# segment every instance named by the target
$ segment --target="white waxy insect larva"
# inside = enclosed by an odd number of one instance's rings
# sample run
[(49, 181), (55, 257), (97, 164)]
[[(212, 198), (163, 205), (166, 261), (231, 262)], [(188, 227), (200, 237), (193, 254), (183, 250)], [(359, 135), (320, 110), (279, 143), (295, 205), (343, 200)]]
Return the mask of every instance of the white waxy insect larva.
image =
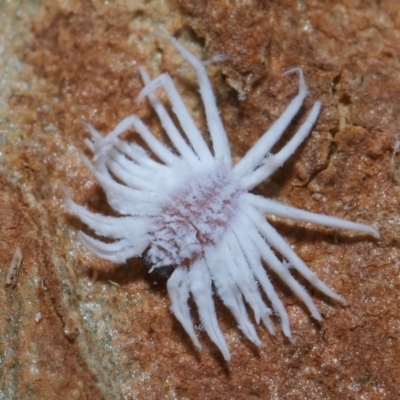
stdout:
[[(300, 109), (308, 92), (302, 71), (299, 67), (284, 74), (297, 73), (299, 77), (299, 91), (280, 116), (240, 161), (233, 167), (229, 143), (218, 110), (215, 98), (204, 64), (172, 37), (165, 37), (195, 69), (197, 76), (212, 144), (211, 150), (196, 125), (169, 75), (163, 74), (152, 81), (143, 67), (140, 72), (145, 85), (137, 99), (148, 98), (170, 140), (170, 147), (158, 140), (137, 116), (132, 115), (121, 121), (113, 131), (103, 137), (89, 124), (91, 141), (86, 141), (94, 154), (92, 163), (84, 159), (85, 164), (93, 173), (105, 192), (110, 204), (122, 216), (112, 217), (94, 213), (66, 198), (67, 207), (99, 236), (114, 239), (107, 242), (80, 232), (81, 241), (101, 258), (117, 263), (124, 263), (128, 258), (143, 256), (150, 273), (154, 270), (170, 275), (166, 286), (172, 303), (170, 309), (197, 347), (201, 348), (187, 300), (192, 297), (197, 307), (202, 327), (228, 361), (231, 357), (227, 344), (218, 324), (214, 302), (214, 290), (235, 318), (239, 328), (248, 339), (258, 346), (262, 343), (246, 309), (246, 303), (253, 312), (257, 325), (261, 320), (272, 335), (275, 331), (270, 317), (274, 312), (263, 302), (262, 291), (268, 298), (274, 311), (280, 317), (283, 333), (292, 340), (288, 315), (267, 274), (264, 264), (276, 273), (307, 307), (314, 318), (320, 321), (321, 317), (308, 291), (291, 275), (291, 269), (295, 269), (316, 288), (331, 298), (343, 303), (343, 299), (325, 284), (308, 268), (271, 224), (264, 217), (270, 215), (342, 229), (358, 231), (379, 238), (378, 231), (367, 225), (298, 209), (248, 192), (272, 175), (296, 150), (309, 134), (320, 113), (321, 102), (315, 102), (305, 121), (285, 146), (275, 154), (269, 153)], [(117, 137), (128, 128), (134, 128), (147, 145), (146, 149), (136, 144), (123, 141)], [(156, 96), (155, 89), (164, 88), (180, 126), (176, 126), (165, 107)], [(272, 248), (280, 253), (281, 259), (274, 252)]]

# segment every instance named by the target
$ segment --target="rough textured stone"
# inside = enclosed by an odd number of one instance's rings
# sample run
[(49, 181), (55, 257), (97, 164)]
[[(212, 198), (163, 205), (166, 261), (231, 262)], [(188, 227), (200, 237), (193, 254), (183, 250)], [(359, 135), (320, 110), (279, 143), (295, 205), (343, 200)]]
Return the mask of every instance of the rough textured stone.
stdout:
[[(399, 314), (400, 160), (398, 145), (400, 74), (400, 5), (393, 1), (241, 1), (113, 1), (0, 2), (2, 43), (0, 62), (0, 247), (0, 398), (133, 399), (234, 399), (394, 399), (400, 392), (398, 369), (400, 322)], [(281, 77), (284, 71), (301, 65), (311, 91), (299, 116), (278, 147), (293, 133), (315, 100), (320, 98), (324, 107), (312, 134), (291, 160), (257, 191), (293, 206), (374, 225), (382, 234), (381, 240), (273, 218), (272, 222), (319, 277), (349, 301), (344, 308), (308, 288), (325, 319), (317, 324), (293, 294), (277, 278), (273, 281), (289, 312), (296, 343), (286, 341), (276, 321), (277, 336), (258, 328), (263, 345), (257, 349), (240, 334), (231, 316), (217, 300), (218, 315), (233, 356), (228, 365), (205, 335), (199, 335), (205, 350), (198, 352), (170, 311), (164, 283), (149, 275), (139, 259), (120, 267), (97, 259), (80, 245), (76, 235), (81, 223), (67, 214), (62, 203), (66, 187), (75, 201), (99, 212), (111, 212), (100, 189), (79, 158), (87, 133), (82, 122), (89, 122), (105, 133), (129, 113), (136, 113), (160, 136), (164, 135), (149, 106), (134, 101), (142, 85), (136, 67), (144, 64), (153, 75), (169, 70), (201, 127), (205, 127), (193, 72), (156, 32), (175, 35), (203, 60), (220, 53), (230, 57), (208, 68), (236, 158), (242, 156), (283, 110), (297, 90), (296, 77)], [(4, 285), (15, 247), (21, 247), (23, 260), (15, 288)], [(135, 139), (133, 131), (125, 137)]]

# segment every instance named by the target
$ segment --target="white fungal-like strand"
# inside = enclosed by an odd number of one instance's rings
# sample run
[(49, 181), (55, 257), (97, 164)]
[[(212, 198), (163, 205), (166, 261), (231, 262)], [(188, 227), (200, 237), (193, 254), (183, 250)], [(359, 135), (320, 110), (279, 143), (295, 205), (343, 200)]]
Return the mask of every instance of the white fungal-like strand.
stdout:
[(173, 82), (169, 75), (165, 74), (162, 74), (144, 87), (138, 97), (138, 101), (142, 101), (141, 100), (160, 86), (164, 87), (173, 107), (173, 110), (177, 117), (183, 130), (200, 159), (204, 163), (212, 163), (213, 159), (212, 155), (205, 142), (201, 134), (190, 115)]
[[(269, 153), (301, 108), (307, 91), (302, 70), (296, 67), (285, 74), (296, 72), (299, 76), (299, 91), (277, 120), (239, 162), (232, 168), (229, 143), (219, 115), (215, 99), (204, 64), (173, 38), (166, 38), (194, 68), (197, 74), (212, 144), (211, 150), (190, 115), (171, 78), (165, 73), (152, 80), (143, 67), (139, 70), (145, 85), (139, 96), (139, 100), (147, 97), (168, 137), (172, 148), (168, 147), (157, 139), (137, 116), (128, 116), (103, 138), (91, 125), (86, 125), (92, 137), (85, 142), (93, 152), (92, 162), (82, 157), (85, 164), (94, 175), (105, 192), (109, 203), (122, 216), (114, 217), (94, 213), (75, 203), (66, 194), (66, 204), (69, 210), (91, 229), (98, 238), (82, 232), (78, 235), (84, 244), (101, 258), (120, 264), (132, 257), (144, 256), (144, 261), (150, 272), (163, 274), (170, 270), (167, 285), (172, 311), (197, 348), (201, 349), (188, 301), (192, 298), (197, 308), (202, 328), (228, 362), (231, 357), (227, 343), (219, 326), (213, 296), (218, 296), (234, 317), (238, 327), (249, 340), (257, 346), (262, 344), (254, 323), (262, 322), (271, 334), (275, 333), (271, 317), (274, 313), (279, 317), (283, 333), (292, 341), (288, 314), (268, 276), (267, 269), (273, 271), (302, 301), (315, 319), (321, 320), (321, 315), (308, 292), (291, 273), (294, 269), (317, 289), (334, 300), (344, 303), (344, 299), (327, 286), (296, 254), (291, 247), (264, 217), (271, 215), (341, 229), (357, 231), (379, 239), (379, 232), (371, 226), (297, 209), (247, 192), (270, 177), (298, 148), (308, 136), (320, 113), (321, 103), (317, 101), (296, 133), (276, 154)], [(160, 86), (164, 89), (180, 125), (179, 130), (166, 108), (153, 92)], [(122, 140), (119, 135), (132, 127), (145, 142), (145, 147)], [(272, 311), (264, 301), (264, 294), (268, 299)]]
[(213, 299), (212, 282), (209, 270), (214, 266), (210, 265), (207, 265), (205, 259), (199, 259), (192, 264), (189, 273), (189, 280), (190, 290), (198, 309), (198, 313), (203, 326), (209, 337), (218, 347), (227, 361), (230, 361), (230, 353), (227, 344), (221, 331), (216, 316), (215, 307)]
[(273, 155), (268, 155), (262, 166), (254, 170), (251, 174), (247, 175), (241, 179), (241, 187), (245, 190), (251, 190), (270, 176), (279, 168), (283, 165), (288, 158), (292, 155), (308, 135), (316, 121), (321, 109), (321, 104), (318, 100), (314, 104), (306, 120), (290, 141), (277, 153)]
[(171, 310), (182, 325), (196, 346), (200, 349), (202, 348), (195, 332), (190, 313), (188, 302), (190, 296), (189, 273), (187, 269), (183, 267), (178, 267), (173, 272), (167, 283), (167, 287), (171, 302)]
[(274, 145), (278, 142), (285, 130), (289, 125), (294, 117), (299, 111), (308, 92), (304, 79), (303, 71), (299, 68), (294, 68), (283, 74), (286, 75), (296, 72), (299, 74), (299, 90), (298, 94), (290, 103), (286, 108), (281, 115), (261, 137), (242, 159), (236, 165), (233, 169), (235, 173), (238, 177), (242, 177), (252, 173), (258, 166)]
[(223, 165), (231, 166), (231, 158), (229, 142), (217, 108), (215, 97), (204, 64), (192, 54), (185, 49), (175, 38), (163, 35), (161, 36), (168, 40), (195, 69), (197, 74), (201, 96), (205, 110), (209, 132), (211, 136), (213, 145), (215, 159), (225, 164)]
[[(154, 93), (150, 92), (147, 96), (153, 108), (156, 112), (161, 122), (163, 127), (175, 148), (177, 149), (180, 154), (180, 156), (188, 162), (193, 163), (197, 163), (200, 161), (196, 155), (193, 151), (188, 145), (182, 137), (168, 113), (162, 103), (157, 98)], [(150, 78), (146, 70), (142, 67), (140, 67), (139, 70), (143, 81), (146, 86), (150, 84)]]
[(242, 195), (245, 196), (248, 203), (253, 205), (260, 211), (266, 214), (274, 215), (280, 217), (300, 221), (308, 222), (329, 227), (357, 231), (372, 235), (376, 238), (380, 237), (379, 231), (368, 225), (357, 223), (330, 216), (310, 212), (285, 205), (274, 200), (268, 199), (264, 197), (248, 193)]

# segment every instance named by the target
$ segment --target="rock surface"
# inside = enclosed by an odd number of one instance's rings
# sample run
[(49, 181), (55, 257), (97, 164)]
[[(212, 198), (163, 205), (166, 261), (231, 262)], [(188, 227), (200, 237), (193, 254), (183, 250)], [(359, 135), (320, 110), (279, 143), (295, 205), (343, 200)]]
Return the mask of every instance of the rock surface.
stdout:
[[(369, 2), (353, 0), (329, 1), (235, 2), (180, 0), (176, 2), (148, 1), (1, 1), (0, 30), (0, 182), (0, 399), (101, 399), (393, 399), (399, 397), (400, 313), (398, 300), (400, 257), (400, 163), (398, 131), (400, 124), (400, 5), (393, 1)], [(262, 185), (257, 192), (300, 208), (374, 225), (381, 232), (381, 240), (272, 218), (272, 222), (319, 277), (349, 302), (344, 308), (308, 288), (325, 319), (317, 324), (293, 294), (273, 276), (274, 283), (289, 312), (295, 344), (285, 339), (275, 318), (277, 333), (273, 338), (262, 326), (257, 329), (263, 344), (257, 349), (242, 336), (229, 312), (217, 301), (219, 319), (233, 357), (228, 365), (204, 333), (199, 336), (205, 350), (198, 352), (170, 311), (164, 282), (148, 274), (140, 259), (119, 267), (98, 259), (82, 247), (76, 235), (82, 225), (64, 210), (64, 188), (79, 203), (99, 212), (112, 212), (96, 182), (79, 158), (79, 153), (88, 154), (83, 141), (88, 136), (83, 123), (89, 122), (105, 133), (126, 116), (135, 112), (162, 138), (160, 126), (147, 104), (134, 101), (142, 86), (137, 67), (144, 64), (153, 76), (169, 70), (201, 128), (205, 125), (193, 71), (165, 41), (154, 34), (160, 32), (177, 36), (189, 49), (205, 60), (221, 53), (229, 58), (208, 68), (235, 157), (241, 157), (280, 114), (297, 90), (295, 77), (281, 77), (287, 69), (302, 66), (310, 92), (300, 116), (280, 144), (291, 135), (316, 99), (322, 100), (323, 110), (311, 136), (272, 181)], [(15, 286), (5, 284), (11, 260), (17, 247), (22, 251), (23, 260)]]

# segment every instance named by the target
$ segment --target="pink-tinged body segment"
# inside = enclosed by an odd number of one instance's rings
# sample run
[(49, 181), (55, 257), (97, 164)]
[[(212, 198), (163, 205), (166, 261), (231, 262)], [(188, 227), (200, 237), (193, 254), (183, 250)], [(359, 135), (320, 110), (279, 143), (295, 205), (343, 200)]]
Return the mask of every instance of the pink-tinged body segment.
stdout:
[[(295, 269), (316, 288), (326, 295), (340, 302), (345, 301), (317, 277), (294, 252), (291, 247), (265, 218), (267, 214), (341, 229), (354, 230), (379, 238), (379, 233), (370, 226), (333, 217), (300, 210), (248, 192), (272, 175), (290, 157), (309, 134), (320, 113), (321, 103), (315, 102), (305, 121), (285, 146), (274, 155), (270, 152), (301, 107), (308, 92), (301, 68), (286, 72), (299, 74), (299, 92), (269, 129), (237, 164), (233, 167), (228, 140), (217, 108), (215, 98), (203, 63), (188, 51), (175, 38), (165, 37), (196, 70), (213, 148), (208, 147), (168, 74), (163, 74), (151, 81), (146, 71), (141, 67), (140, 72), (145, 85), (138, 100), (148, 97), (173, 147), (168, 147), (154, 136), (137, 116), (131, 115), (119, 123), (113, 131), (103, 137), (90, 125), (91, 140), (86, 142), (94, 154), (92, 163), (83, 157), (84, 164), (90, 169), (104, 190), (110, 205), (122, 216), (112, 217), (90, 212), (67, 197), (67, 207), (99, 236), (115, 239), (110, 243), (80, 232), (81, 241), (101, 258), (123, 264), (128, 258), (141, 256), (145, 253), (153, 271), (172, 265), (172, 273), (166, 284), (171, 301), (171, 310), (197, 347), (201, 348), (187, 300), (192, 297), (197, 307), (202, 327), (228, 361), (231, 357), (227, 344), (218, 324), (214, 303), (214, 290), (236, 319), (238, 327), (249, 340), (259, 346), (261, 342), (246, 309), (246, 303), (253, 312), (255, 322), (264, 324), (272, 335), (275, 331), (270, 317), (274, 312), (279, 316), (284, 334), (291, 340), (291, 333), (288, 315), (267, 274), (266, 266), (276, 273), (307, 307), (314, 318), (320, 320), (320, 315), (311, 297), (292, 275), (290, 270)], [(180, 126), (179, 130), (154, 92), (159, 86), (165, 89)], [(132, 127), (145, 143), (147, 148), (118, 139), (119, 135)], [(262, 292), (268, 297), (273, 311), (265, 304)]]
[(195, 175), (181, 186), (176, 188), (168, 197), (165, 205), (158, 216), (153, 219), (155, 227), (149, 252), (154, 268), (160, 265), (174, 265), (178, 266), (185, 265), (189, 266), (194, 260), (204, 257), (203, 253), (205, 248), (217, 244), (228, 228), (238, 210), (239, 197), (243, 192), (232, 178), (232, 172), (223, 168), (209, 171)]

